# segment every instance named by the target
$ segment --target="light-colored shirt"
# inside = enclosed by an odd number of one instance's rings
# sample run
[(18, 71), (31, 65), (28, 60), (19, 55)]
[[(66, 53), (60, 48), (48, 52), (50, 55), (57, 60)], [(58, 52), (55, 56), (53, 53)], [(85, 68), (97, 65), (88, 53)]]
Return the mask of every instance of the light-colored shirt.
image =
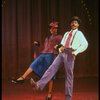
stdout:
[[(72, 37), (70, 41), (70, 44), (72, 42), (72, 43), (69, 48), (72, 48), (74, 50), (74, 54), (77, 55), (78, 53), (80, 53), (86, 50), (88, 46), (88, 43), (85, 37), (81, 31), (79, 31), (78, 29), (73, 30)], [(66, 41), (68, 37), (68, 35), (70, 33), (70, 31), (69, 32), (67, 32), (64, 35), (62, 39), (61, 44), (64, 46), (65, 46), (66, 43)], [(74, 36), (74, 34), (76, 35)], [(75, 37), (73, 38), (73, 36)], [(73, 40), (73, 42), (72, 41)], [(75, 34), (76, 33), (76, 34)]]

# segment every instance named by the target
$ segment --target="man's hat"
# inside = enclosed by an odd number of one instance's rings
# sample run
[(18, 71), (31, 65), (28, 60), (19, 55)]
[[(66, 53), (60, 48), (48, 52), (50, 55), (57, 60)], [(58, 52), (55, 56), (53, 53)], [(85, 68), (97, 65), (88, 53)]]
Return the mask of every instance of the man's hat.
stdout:
[(58, 28), (58, 22), (56, 21), (54, 21), (49, 24), (50, 27), (54, 27)]
[(81, 21), (79, 18), (80, 17), (75, 16), (71, 18), (70, 23), (73, 21), (77, 21), (80, 25)]

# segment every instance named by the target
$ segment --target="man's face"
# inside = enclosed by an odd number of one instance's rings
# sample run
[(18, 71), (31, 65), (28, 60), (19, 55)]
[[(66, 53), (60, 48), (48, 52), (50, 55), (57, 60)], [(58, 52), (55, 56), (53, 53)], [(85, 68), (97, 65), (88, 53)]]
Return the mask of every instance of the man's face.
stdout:
[(51, 27), (50, 29), (50, 33), (53, 34), (53, 33), (57, 33), (57, 30), (59, 30), (55, 27)]
[(79, 27), (79, 23), (75, 20), (73, 20), (70, 25), (71, 27), (71, 29), (77, 29)]

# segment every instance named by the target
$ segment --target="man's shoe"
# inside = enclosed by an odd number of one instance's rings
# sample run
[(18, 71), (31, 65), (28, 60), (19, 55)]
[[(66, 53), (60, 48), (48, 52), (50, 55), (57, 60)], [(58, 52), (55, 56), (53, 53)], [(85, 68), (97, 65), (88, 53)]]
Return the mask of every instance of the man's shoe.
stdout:
[(39, 90), (39, 86), (38, 85), (33, 79), (32, 77), (30, 80), (30, 81), (31, 86), (32, 84), (33, 90)]

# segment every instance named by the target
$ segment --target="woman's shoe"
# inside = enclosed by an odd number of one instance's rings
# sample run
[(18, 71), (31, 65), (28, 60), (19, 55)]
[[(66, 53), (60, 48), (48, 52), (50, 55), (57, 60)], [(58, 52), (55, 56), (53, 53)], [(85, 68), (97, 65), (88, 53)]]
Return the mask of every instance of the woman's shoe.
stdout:
[(46, 100), (51, 100), (52, 98), (52, 94), (50, 97), (46, 96)]
[(23, 84), (25, 80), (22, 76), (22, 80), (14, 79), (12, 79), (12, 83), (19, 84)]

